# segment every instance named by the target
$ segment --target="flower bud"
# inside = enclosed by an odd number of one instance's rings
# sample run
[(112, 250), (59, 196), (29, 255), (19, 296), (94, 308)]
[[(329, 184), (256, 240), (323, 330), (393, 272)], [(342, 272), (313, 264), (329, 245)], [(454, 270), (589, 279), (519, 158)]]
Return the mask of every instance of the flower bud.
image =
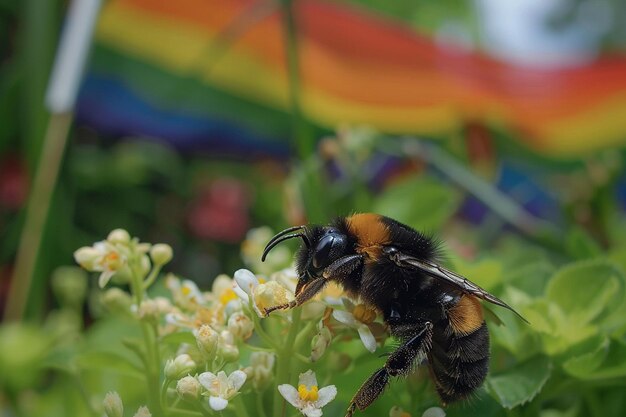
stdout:
[(239, 350), (237, 346), (224, 343), (219, 345), (218, 353), (226, 363), (236, 362), (239, 358)]
[(151, 269), (152, 265), (150, 261), (150, 259), (148, 255), (142, 255), (140, 259), (140, 271), (141, 275), (145, 278), (147, 276)]
[(211, 361), (215, 356), (217, 351), (218, 343), (220, 338), (219, 334), (208, 325), (204, 324), (194, 331), (195, 336), (197, 345), (200, 352), (203, 358), (207, 361)]
[(77, 249), (74, 253), (74, 258), (77, 263), (86, 270), (93, 271), (97, 261), (101, 254), (99, 251), (92, 247), (87, 246)]
[(108, 311), (113, 312), (128, 312), (132, 303), (131, 296), (126, 292), (118, 288), (114, 287), (107, 290), (103, 293), (101, 299), (102, 303)]
[(175, 359), (167, 361), (165, 367), (165, 375), (168, 379), (173, 380), (181, 378), (195, 370), (196, 364), (188, 354), (180, 354)]
[(312, 362), (317, 361), (323, 355), (327, 348), (330, 344), (332, 339), (332, 335), (330, 331), (327, 326), (322, 326), (317, 334), (313, 338), (311, 344), (311, 356), (310, 358)]
[(251, 337), (254, 329), (254, 324), (250, 318), (241, 312), (236, 312), (231, 315), (228, 321), (227, 327), (229, 332), (232, 333), (235, 338), (243, 340), (246, 340)]
[(220, 335), (220, 341), (218, 345), (218, 354), (227, 363), (236, 361), (239, 357), (239, 350), (235, 344), (234, 335), (227, 330), (223, 330)]
[(121, 399), (119, 395), (116, 391), (111, 391), (106, 394), (104, 398), (103, 403), (104, 411), (107, 417), (123, 417), (123, 404)]
[(159, 265), (163, 265), (167, 263), (172, 259), (173, 255), (173, 251), (171, 246), (167, 244), (154, 244), (150, 250), (150, 256), (155, 264)]
[(159, 305), (155, 300), (151, 299), (147, 299), (141, 302), (138, 308), (134, 305), (136, 315), (140, 320), (148, 322), (155, 322), (160, 318)]
[(250, 366), (244, 369), (255, 390), (260, 391), (266, 388), (272, 380), (273, 376), (272, 370), (275, 362), (275, 356), (273, 353), (265, 352), (253, 352), (250, 356)]
[(130, 236), (128, 232), (126, 230), (122, 229), (116, 229), (112, 231), (108, 235), (107, 239), (110, 243), (117, 244), (128, 244), (130, 241)]
[(147, 406), (140, 406), (138, 410), (134, 415), (133, 417), (150, 417), (152, 416)]
[(56, 268), (52, 276), (52, 288), (58, 300), (61, 305), (68, 306), (76, 308), (81, 306), (85, 299), (87, 291), (87, 277), (85, 271), (77, 267), (66, 266)]
[(194, 400), (198, 399), (201, 391), (201, 387), (200, 384), (196, 378), (192, 376), (186, 376), (179, 380), (177, 384), (176, 389), (178, 394), (182, 399), (189, 400)]
[(431, 407), (424, 411), (424, 412), (421, 417), (445, 417), (446, 415), (445, 411), (442, 408), (438, 407)]
[(259, 284), (258, 278), (250, 271), (245, 269), (238, 269), (234, 274), (234, 279), (237, 285), (233, 287), (234, 290), (240, 298), (242, 298), (246, 304), (249, 300), (249, 296), (251, 296), (255, 287)]

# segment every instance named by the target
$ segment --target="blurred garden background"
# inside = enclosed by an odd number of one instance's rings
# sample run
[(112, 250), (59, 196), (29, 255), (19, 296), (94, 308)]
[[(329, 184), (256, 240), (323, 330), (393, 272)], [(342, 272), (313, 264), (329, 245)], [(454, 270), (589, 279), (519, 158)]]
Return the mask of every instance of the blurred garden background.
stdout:
[[(131, 409), (146, 403), (144, 387), (112, 355), (133, 331), (133, 323), (108, 312), (96, 280), (74, 265), (74, 250), (105, 238), (112, 229), (122, 228), (143, 241), (168, 243), (175, 257), (165, 268), (209, 291), (216, 276), (245, 267), (264, 275), (257, 248), (275, 231), (301, 223), (321, 223), (356, 212), (378, 212), (437, 236), (444, 244), (449, 265), (511, 304), (532, 323), (526, 326), (504, 311), (489, 324), (492, 336), (492, 374), (475, 399), (445, 411), (450, 415), (513, 416), (622, 416), (626, 410), (626, 173), (626, 3), (619, 0), (335, 0), (0, 0), (0, 312), (0, 416), (100, 416), (105, 392), (118, 389)], [(383, 417), (396, 404), (415, 417), (439, 402), (426, 381), (395, 382), (389, 395), (363, 414)], [(353, 392), (380, 358), (372, 356), (365, 370), (336, 371), (332, 380), (339, 390), (337, 404), (327, 415), (341, 415)], [(57, 51), (65, 29), (66, 54)], [(352, 361), (364, 353), (351, 347)], [(165, 289), (158, 279), (156, 293)]]

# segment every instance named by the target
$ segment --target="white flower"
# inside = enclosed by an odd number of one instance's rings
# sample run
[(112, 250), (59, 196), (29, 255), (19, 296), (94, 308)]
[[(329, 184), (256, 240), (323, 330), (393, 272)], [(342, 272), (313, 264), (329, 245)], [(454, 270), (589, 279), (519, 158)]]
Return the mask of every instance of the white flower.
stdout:
[[(133, 259), (139, 257), (141, 266), (146, 274), (150, 267), (149, 259), (143, 255), (149, 251), (151, 245), (146, 243), (140, 243), (137, 238), (131, 238), (128, 232), (123, 229), (116, 229), (109, 233), (107, 239), (96, 243), (89, 247), (85, 246), (80, 248), (74, 252), (74, 257), (77, 263), (81, 265), (86, 270), (94, 272), (101, 272), (98, 282), (100, 287), (104, 287), (115, 273), (120, 272), (131, 272), (127, 267), (129, 259)], [(147, 259), (147, 267), (145, 266), (144, 257)]]
[(312, 369), (300, 375), (298, 389), (288, 384), (278, 385), (278, 389), (281, 394), (290, 404), (299, 409), (302, 414), (308, 417), (319, 417), (323, 414), (321, 408), (334, 399), (337, 393), (337, 388), (333, 385), (318, 389), (316, 378)]
[(166, 278), (166, 286), (170, 291), (175, 304), (187, 310), (194, 310), (198, 308), (200, 304), (202, 304), (204, 300), (204, 296), (195, 283), (190, 280), (181, 280), (172, 274), (168, 274)]
[(333, 317), (338, 321), (358, 331), (360, 338), (367, 350), (374, 352), (377, 346), (376, 339), (371, 331), (373, 330), (377, 331), (377, 328), (380, 323), (375, 323), (376, 315), (376, 311), (362, 304), (356, 305), (344, 298), (344, 304), (348, 311), (337, 310), (333, 311)]
[(227, 376), (222, 370), (216, 375), (210, 372), (204, 372), (198, 376), (198, 380), (207, 391), (209, 398), (209, 404), (212, 409), (218, 411), (225, 409), (228, 404), (228, 400), (235, 396), (246, 380), (246, 375), (243, 371), (237, 370)]
[(245, 269), (241, 269), (235, 272), (234, 277), (236, 284), (233, 289), (238, 296), (247, 304), (251, 303), (254, 310), (259, 317), (265, 317), (268, 308), (289, 303), (294, 297), (290, 294), (284, 286), (275, 281), (270, 281), (266, 283), (262, 282), (251, 272)]
[(292, 294), (288, 293), (287, 290), (276, 281), (268, 281), (270, 282), (258, 284), (254, 291), (254, 301), (253, 305), (257, 314), (262, 317), (266, 316), (267, 309), (277, 306), (288, 304), (293, 298)]
[(127, 254), (120, 246), (107, 241), (96, 242), (92, 247), (82, 247), (74, 252), (74, 257), (77, 263), (87, 270), (95, 272), (101, 272), (98, 282), (102, 289), (109, 281), (114, 274), (127, 265)]

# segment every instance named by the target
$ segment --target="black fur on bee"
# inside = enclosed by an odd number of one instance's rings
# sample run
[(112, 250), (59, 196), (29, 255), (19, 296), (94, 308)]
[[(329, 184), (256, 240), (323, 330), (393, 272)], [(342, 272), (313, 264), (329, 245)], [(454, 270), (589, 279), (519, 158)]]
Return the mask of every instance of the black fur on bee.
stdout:
[(269, 308), (266, 312), (298, 306), (315, 296), (330, 280), (340, 284), (348, 294), (380, 312), (391, 333), (401, 343), (386, 359), (384, 365), (365, 381), (354, 396), (346, 413), (348, 417), (357, 409), (364, 410), (380, 396), (392, 377), (406, 376), (416, 367), (426, 362), (441, 401), (446, 404), (466, 398), (482, 384), (488, 372), (489, 358), (489, 336), (479, 299), (484, 300), (514, 311), (510, 306), (463, 277), (438, 265), (439, 247), (432, 237), (427, 236), (393, 219), (372, 213), (362, 213), (336, 219), (328, 225), (297, 226), (279, 233), (268, 243), (263, 254), (262, 261), (274, 246), (287, 239), (302, 238), (303, 244), (295, 255), (298, 280), (294, 302)]

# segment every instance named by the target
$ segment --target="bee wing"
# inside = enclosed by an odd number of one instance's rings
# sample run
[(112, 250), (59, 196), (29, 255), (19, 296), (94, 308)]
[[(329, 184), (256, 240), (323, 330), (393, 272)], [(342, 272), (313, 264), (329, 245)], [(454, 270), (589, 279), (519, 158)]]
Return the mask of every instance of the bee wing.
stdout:
[(505, 308), (513, 312), (523, 320), (527, 322), (519, 313), (503, 301), (488, 292), (464, 277), (437, 264), (426, 261), (422, 261), (406, 255), (399, 255), (398, 259), (401, 263), (414, 268), (432, 277), (443, 281), (467, 294), (469, 294), (494, 304)]

